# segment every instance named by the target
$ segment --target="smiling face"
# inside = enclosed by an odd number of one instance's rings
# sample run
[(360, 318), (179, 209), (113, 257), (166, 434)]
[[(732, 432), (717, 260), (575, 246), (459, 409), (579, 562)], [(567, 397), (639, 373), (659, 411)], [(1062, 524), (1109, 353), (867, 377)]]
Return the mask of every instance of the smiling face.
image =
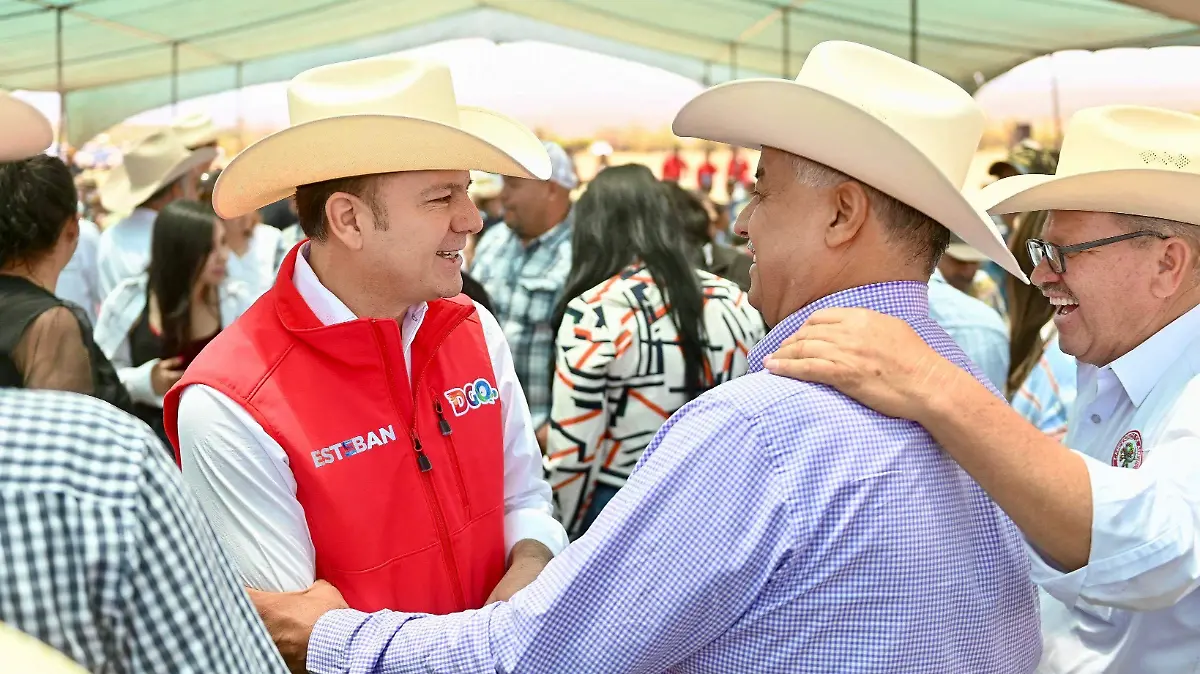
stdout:
[(748, 249), (755, 259), (750, 271), (749, 302), (762, 313), (768, 325), (773, 326), (800, 307), (822, 296), (831, 256), (821, 254), (826, 251), (826, 225), (837, 219), (837, 208), (828, 188), (812, 187), (797, 180), (791, 155), (767, 146), (760, 157), (752, 201), (743, 209), (734, 227), (735, 234), (750, 239)]
[[(1162, 239), (1146, 237), (1101, 246), (1069, 255), (1066, 259), (1065, 274), (1056, 274), (1045, 259), (1034, 269), (1031, 279), (1056, 307), (1053, 319), (1058, 330), (1062, 350), (1084, 362), (1098, 366), (1107, 365), (1132, 349), (1176, 317), (1181, 292), (1194, 283), (1193, 268), (1196, 254), (1180, 238)], [(1061, 247), (1125, 234), (1129, 231), (1114, 214), (1076, 211), (1055, 211), (1050, 216), (1041, 238)]]

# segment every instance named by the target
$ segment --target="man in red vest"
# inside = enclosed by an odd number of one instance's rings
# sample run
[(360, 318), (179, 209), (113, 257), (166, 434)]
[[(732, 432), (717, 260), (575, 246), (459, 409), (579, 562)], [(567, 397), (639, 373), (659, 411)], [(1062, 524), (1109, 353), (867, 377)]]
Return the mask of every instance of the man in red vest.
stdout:
[(470, 169), (539, 180), (549, 177), (550, 161), (540, 141), (519, 123), (493, 112), (457, 106), (448, 68), (387, 56), (314, 68), (292, 79), (288, 91), (291, 126), (250, 146), (229, 164), (214, 187), (213, 203), (221, 218), (235, 218), (295, 193), (300, 225), (308, 239), (287, 254), (273, 287), (204, 350), (164, 400), (165, 424), (188, 482), (249, 587), (273, 592), (301, 590), (321, 578), (339, 588), (350, 607), (448, 613), (506, 599), (531, 581), (568, 540), (552, 516), (551, 491), (541, 475), (541, 457), (509, 350), (495, 318), (461, 294), (460, 251), (483, 224), (468, 195)]

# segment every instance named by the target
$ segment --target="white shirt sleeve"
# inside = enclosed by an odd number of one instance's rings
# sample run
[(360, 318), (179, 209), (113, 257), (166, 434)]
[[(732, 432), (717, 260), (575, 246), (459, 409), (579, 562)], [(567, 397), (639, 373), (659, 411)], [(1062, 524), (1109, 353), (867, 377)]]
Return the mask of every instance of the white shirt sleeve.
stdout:
[(1031, 579), (1053, 596), (1072, 608), (1081, 600), (1102, 606), (1138, 611), (1149, 611), (1171, 607), (1200, 587), (1200, 495), (1200, 436), (1168, 435), (1150, 453), (1140, 469), (1115, 468), (1083, 454), (1091, 480), (1093, 499), (1092, 545), (1088, 565), (1069, 573), (1062, 573), (1033, 550)]
[(315, 552), (302, 506), (296, 498), (296, 482), (284, 451), (240, 405), (210, 387), (197, 384), (186, 388), (180, 397), (178, 429), (183, 479), (198, 500), (227, 553), (232, 558), (246, 586), (265, 591), (294, 591), (306, 589), (315, 581)]
[(502, 330), (492, 314), (476, 303), (501, 398), (504, 432), (505, 538), (507, 555), (520, 540), (532, 539), (542, 543), (556, 556), (569, 542), (565, 529), (553, 516), (552, 490), (542, 475), (542, 458), (526, 399), (516, 374), (512, 355)]

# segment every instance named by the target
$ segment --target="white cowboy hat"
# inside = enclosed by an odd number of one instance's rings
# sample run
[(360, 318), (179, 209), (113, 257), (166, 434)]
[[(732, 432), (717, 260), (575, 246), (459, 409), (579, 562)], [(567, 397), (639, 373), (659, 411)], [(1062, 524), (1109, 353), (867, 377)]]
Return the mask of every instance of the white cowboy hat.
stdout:
[(201, 113), (195, 113), (177, 118), (172, 124), (171, 130), (175, 132), (187, 149), (194, 149), (218, 142), (219, 131), (208, 114)]
[(53, 141), (53, 132), (49, 121), (35, 108), (0, 89), (0, 148), (0, 162), (18, 161), (38, 154), (46, 150)]
[(976, 196), (976, 203), (997, 214), (1049, 210), (1069, 210), (1107, 212), (1162, 218), (1200, 226), (1200, 203), (1195, 195), (1200, 189), (1200, 118), (1190, 114), (1142, 106), (1106, 106), (1080, 110), (1068, 122), (1056, 171), (1053, 175), (1028, 174), (1002, 179), (983, 188)]
[(161, 189), (184, 176), (194, 168), (209, 164), (217, 154), (215, 148), (203, 148), (190, 152), (176, 134), (170, 131), (159, 131), (145, 138), (123, 155), (122, 163), (111, 171), (106, 181), (98, 190), (102, 204), (106, 210), (117, 212), (127, 212), (139, 206)]
[(55, 674), (84, 674), (87, 670), (60, 652), (39, 640), (0, 621), (0, 671), (20, 673)]
[(421, 170), (480, 170), (496, 174), (543, 180), (551, 176), (551, 163), (540, 140), (520, 123), (496, 112), (457, 105), (449, 68), (390, 55), (316, 67), (295, 77), (288, 85), (290, 127), (263, 138), (244, 150), (226, 167), (216, 185), (213, 200), (217, 213), (226, 218), (236, 217), (294, 194), (296, 186), (353, 176)]
[(950, 80), (889, 53), (855, 43), (832, 41), (819, 44), (810, 51), (796, 80), (752, 79), (724, 83), (705, 91), (684, 106), (672, 123), (675, 134), (756, 149), (768, 146), (827, 165), (881, 191), (931, 217), (1022, 280), (1027, 280), (992, 220), (961, 193), (985, 124), (983, 113), (973, 98)]

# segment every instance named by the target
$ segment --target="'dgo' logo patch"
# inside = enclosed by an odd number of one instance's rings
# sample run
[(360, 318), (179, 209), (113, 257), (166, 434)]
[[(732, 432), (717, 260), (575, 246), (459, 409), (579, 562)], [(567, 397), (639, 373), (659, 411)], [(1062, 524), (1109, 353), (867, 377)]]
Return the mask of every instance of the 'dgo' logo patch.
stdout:
[(475, 409), (485, 404), (495, 404), (499, 398), (499, 391), (489, 382), (483, 378), (479, 378), (475, 382), (466, 384), (463, 388), (452, 388), (444, 393), (456, 417), (464, 415), (472, 409)]

